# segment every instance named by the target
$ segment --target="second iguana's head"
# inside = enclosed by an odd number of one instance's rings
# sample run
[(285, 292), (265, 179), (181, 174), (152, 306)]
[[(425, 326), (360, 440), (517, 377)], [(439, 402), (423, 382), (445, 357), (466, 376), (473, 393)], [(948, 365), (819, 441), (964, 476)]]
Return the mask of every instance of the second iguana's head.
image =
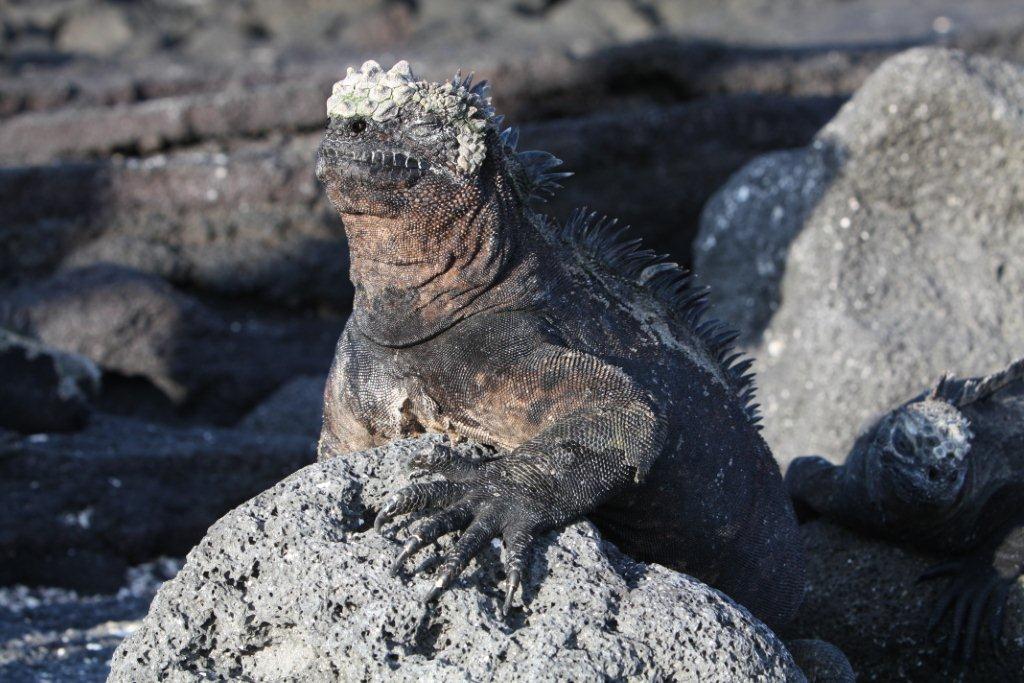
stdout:
[(904, 405), (884, 416), (877, 425), (868, 448), (869, 464), (877, 484), (891, 506), (928, 511), (942, 511), (950, 509), (960, 497), (966, 483), (972, 434), (968, 420), (956, 407), (945, 401), (932, 398), (924, 398)]

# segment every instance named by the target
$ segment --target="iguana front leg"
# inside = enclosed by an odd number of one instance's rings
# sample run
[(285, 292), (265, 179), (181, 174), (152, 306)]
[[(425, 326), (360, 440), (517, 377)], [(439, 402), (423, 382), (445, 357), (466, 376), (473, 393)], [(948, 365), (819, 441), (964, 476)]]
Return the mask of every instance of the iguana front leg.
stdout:
[(859, 527), (864, 521), (859, 514), (863, 505), (855, 503), (863, 489), (863, 485), (849, 469), (850, 465), (835, 465), (820, 456), (800, 456), (791, 462), (785, 476), (785, 483), (799, 517), (804, 519), (820, 515), (832, 521)]
[[(662, 447), (665, 432), (650, 400), (623, 372), (588, 355), (546, 347), (523, 359), (524, 366), (501, 373), (510, 379), (489, 399), (501, 404), (514, 403), (532, 394), (532, 400), (552, 404), (538, 422), (549, 425), (504, 456), (476, 466), (445, 466), (447, 479), (437, 482), (415, 483), (395, 493), (383, 506), (375, 523), (377, 528), (397, 515), (441, 507), (439, 511), (414, 523), (396, 563), (396, 568), (418, 550), (451, 531), (466, 529), (439, 567), (435, 583), (424, 600), (433, 600), (453, 582), (467, 563), (492, 539), (500, 537), (505, 545), (504, 567), (507, 579), (504, 611), (508, 610), (521, 581), (533, 543), (539, 534), (574, 521), (626, 486), (641, 478)], [(547, 386), (547, 395), (537, 389)]]

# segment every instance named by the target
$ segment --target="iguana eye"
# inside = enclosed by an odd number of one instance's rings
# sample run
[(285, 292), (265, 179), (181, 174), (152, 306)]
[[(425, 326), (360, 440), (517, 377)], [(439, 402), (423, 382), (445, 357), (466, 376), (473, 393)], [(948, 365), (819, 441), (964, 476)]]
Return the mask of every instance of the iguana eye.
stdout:
[(895, 450), (899, 455), (910, 456), (913, 452), (913, 444), (911, 441), (902, 430), (897, 430), (893, 436), (892, 442)]

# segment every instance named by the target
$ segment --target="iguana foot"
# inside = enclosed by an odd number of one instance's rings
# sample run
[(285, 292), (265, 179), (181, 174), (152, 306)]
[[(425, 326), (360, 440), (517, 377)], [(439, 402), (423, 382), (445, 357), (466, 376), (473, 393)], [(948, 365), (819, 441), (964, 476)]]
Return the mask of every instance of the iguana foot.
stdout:
[(502, 612), (507, 615), (524, 574), (530, 551), (538, 533), (552, 526), (543, 506), (533, 502), (522, 488), (506, 483), (495, 468), (462, 456), (447, 447), (440, 447), (415, 456), (409, 466), (428, 473), (446, 476), (444, 480), (411, 484), (393, 494), (384, 504), (373, 524), (376, 530), (399, 515), (433, 509), (441, 509), (410, 526), (405, 543), (392, 568), (393, 575), (399, 572), (407, 559), (424, 547), (453, 531), (464, 529), (458, 541), (439, 566), (434, 585), (424, 597), (424, 602), (430, 602), (451, 585), (469, 561), (492, 539), (501, 537), (505, 549), (503, 561), (506, 578), (506, 586)]
[(982, 621), (986, 620), (993, 647), (999, 648), (1004, 612), (1008, 594), (1016, 578), (998, 570), (990, 563), (974, 557), (937, 564), (918, 577), (919, 582), (947, 576), (951, 577), (950, 583), (940, 596), (931, 613), (928, 624), (928, 631), (932, 633), (948, 611), (952, 608), (952, 630), (947, 645), (949, 657), (955, 657), (959, 649), (961, 663), (965, 664), (971, 660), (975, 650), (979, 633), (982, 629)]

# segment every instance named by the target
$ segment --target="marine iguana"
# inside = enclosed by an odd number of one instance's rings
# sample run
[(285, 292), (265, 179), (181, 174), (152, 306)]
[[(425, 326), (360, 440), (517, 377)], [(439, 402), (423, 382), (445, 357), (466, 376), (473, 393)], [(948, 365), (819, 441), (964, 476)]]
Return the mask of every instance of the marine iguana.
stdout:
[(436, 510), (413, 524), (395, 567), (444, 534), (465, 529), (439, 568), (428, 602), (449, 586), (472, 557), (493, 538), (503, 539), (507, 614), (537, 535), (586, 515), (626, 553), (688, 573), (725, 592), (774, 628), (787, 622), (801, 602), (804, 589), (804, 555), (794, 513), (777, 466), (758, 429), (750, 362), (731, 350), (735, 334), (704, 315), (707, 292), (692, 285), (683, 271), (623, 237), (615, 222), (580, 210), (560, 227), (532, 208), (567, 175), (554, 170), (561, 162), (546, 152), (517, 151), (517, 133), (493, 111), (486, 83), (460, 77), (441, 83), (418, 80), (404, 61), (386, 71), (370, 61), (335, 85), (328, 103), (329, 124), (317, 154), (317, 175), (343, 222), (348, 239), (355, 296), (353, 313), (340, 339), (326, 388), (319, 458), (329, 458), (423, 432), (445, 433), (495, 446), (500, 454), (478, 463), (444, 449), (424, 454), (413, 465), (446, 477), (438, 481), (419, 481), (394, 493), (380, 508), (376, 528), (405, 513)]
[(951, 576), (952, 580), (935, 606), (928, 623), (932, 631), (952, 607), (952, 634), (948, 642), (949, 653), (970, 660), (984, 619), (994, 643), (998, 645), (1007, 595), (1016, 578), (1024, 572), (1024, 357), (999, 372), (981, 378), (957, 379), (947, 374), (933, 388), (878, 418), (857, 438), (844, 465), (836, 466), (817, 456), (796, 458), (786, 474), (786, 484), (797, 505), (861, 532), (954, 558), (927, 571), (921, 579)]

